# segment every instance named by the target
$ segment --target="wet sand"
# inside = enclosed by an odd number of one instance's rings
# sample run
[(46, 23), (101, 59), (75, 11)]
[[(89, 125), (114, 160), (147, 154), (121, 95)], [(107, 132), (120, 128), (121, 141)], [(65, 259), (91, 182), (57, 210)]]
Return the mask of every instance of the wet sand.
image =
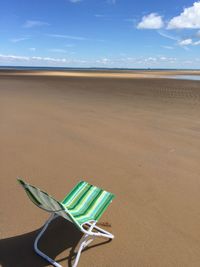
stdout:
[[(111, 227), (104, 227), (116, 236), (112, 242), (89, 249), (82, 253), (79, 266), (113, 267), (118, 266), (156, 267), (165, 266), (200, 266), (200, 114), (200, 82), (170, 79), (150, 78), (141, 76), (134, 79), (128, 77), (100, 76), (96, 75), (88, 77), (81, 75), (75, 77), (50, 73), (18, 73), (9, 71), (0, 73), (0, 175), (1, 179), (0, 194), (0, 265), (4, 267), (41, 267), (50, 266), (32, 251), (32, 244), (38, 230), (49, 215), (33, 205), (15, 180), (19, 175), (29, 182), (45, 190), (58, 199), (62, 199), (78, 181), (82, 179), (115, 193), (116, 198), (99, 221), (111, 223)], [(59, 218), (50, 228), (40, 246), (53, 257), (60, 259), (62, 265), (66, 267), (66, 260), (70, 264), (71, 260), (68, 256), (71, 248), (76, 246), (81, 234), (69, 223)]]

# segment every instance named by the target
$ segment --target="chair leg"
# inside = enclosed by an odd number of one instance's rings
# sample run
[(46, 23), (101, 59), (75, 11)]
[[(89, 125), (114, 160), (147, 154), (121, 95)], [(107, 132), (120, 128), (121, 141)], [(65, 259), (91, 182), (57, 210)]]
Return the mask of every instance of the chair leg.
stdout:
[(75, 260), (75, 261), (72, 267), (77, 267), (81, 254), (82, 250), (90, 244), (95, 238), (96, 237), (91, 236), (88, 234), (84, 234), (80, 241), (78, 246), (77, 247), (74, 252), (78, 251), (77, 252), (77, 254)]
[[(115, 238), (114, 237), (114, 235), (113, 235), (107, 231), (97, 226), (96, 227), (96, 222), (92, 223), (86, 223), (90, 226), (89, 227), (88, 233), (84, 234), (80, 241), (78, 246), (75, 250), (74, 252), (78, 251), (76, 256), (75, 261), (72, 267), (77, 267), (80, 257), (82, 250), (86, 247), (97, 237), (101, 237), (111, 239)], [(98, 233), (91, 232), (94, 228)]]
[[(89, 227), (88, 233), (85, 233), (81, 239), (77, 248), (77, 253), (73, 267), (77, 267), (81, 254), (82, 250), (86, 247), (97, 237), (104, 237), (109, 239), (113, 239), (114, 237), (114, 235), (113, 235), (107, 231), (95, 225), (95, 223), (88, 223)], [(59, 217), (59, 215), (54, 214), (53, 213), (44, 225), (42, 229), (36, 238), (34, 244), (34, 248), (35, 252), (54, 266), (57, 267), (62, 267), (62, 265), (61, 265), (54, 260), (49, 257), (40, 250), (39, 251), (38, 244), (38, 243), (40, 239), (46, 230), (48, 226), (55, 218)], [(98, 233), (92, 232), (93, 228), (94, 229), (99, 232)]]
[(46, 260), (50, 263), (56, 267), (61, 267), (63, 266), (59, 264), (54, 260), (49, 257), (40, 250), (38, 248), (38, 243), (40, 239), (46, 230), (48, 226), (51, 222), (53, 220), (58, 217), (58, 215), (52, 214), (45, 224), (44, 225), (41, 231), (36, 238), (34, 244), (34, 248), (35, 252)]

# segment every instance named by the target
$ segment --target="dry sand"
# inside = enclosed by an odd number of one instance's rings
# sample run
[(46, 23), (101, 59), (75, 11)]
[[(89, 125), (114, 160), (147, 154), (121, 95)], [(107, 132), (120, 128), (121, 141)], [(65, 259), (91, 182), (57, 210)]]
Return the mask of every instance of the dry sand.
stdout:
[[(105, 228), (114, 233), (115, 238), (112, 242), (89, 249), (82, 253), (79, 266), (111, 267), (118, 266), (152, 267), (191, 266), (200, 266), (200, 93), (200, 82), (153, 78), (123, 79), (96, 77), (59, 77), (55, 74), (39, 75), (28, 73), (24, 75), (13, 72), (2, 72), (0, 78), (0, 174), (1, 180), (0, 195), (0, 264), (4, 267), (43, 267), (49, 265), (33, 252), (32, 245), (37, 232), (48, 215), (31, 203), (16, 181), (17, 176), (23, 177), (29, 182), (45, 190), (58, 199), (62, 198), (81, 178), (102, 187), (116, 194), (116, 198), (104, 214), (100, 221), (110, 223), (111, 227)], [(63, 266), (72, 261), (68, 257), (71, 248), (75, 246), (80, 238), (80, 233), (69, 223), (59, 218), (50, 228), (40, 245), (52, 256), (60, 259)]]
[(79, 77), (102, 78), (113, 78), (120, 79), (125, 78), (123, 79), (131, 78), (135, 79), (137, 78), (141, 79), (142, 78), (157, 78), (170, 77), (176, 75), (200, 75), (200, 70), (179, 70), (175, 71), (165, 70), (161, 71), (157, 70), (116, 70), (115, 71), (111, 70), (100, 70), (102, 71), (96, 70), (67, 70), (69, 71), (55, 70), (50, 71), (42, 70), (29, 70), (1, 70), (0, 72), (0, 76), (35, 76), (40, 77), (38, 76), (47, 77), (51, 76), (60, 77)]

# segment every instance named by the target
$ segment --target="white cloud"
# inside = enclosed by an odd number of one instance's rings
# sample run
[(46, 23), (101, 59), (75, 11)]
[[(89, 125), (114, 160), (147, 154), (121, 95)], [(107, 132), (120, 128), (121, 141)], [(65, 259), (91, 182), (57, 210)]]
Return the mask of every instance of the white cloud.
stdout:
[(11, 42), (15, 43), (23, 41), (30, 39), (29, 37), (23, 37), (19, 38), (14, 38), (10, 40)]
[(105, 42), (105, 40), (101, 39), (92, 39), (80, 36), (76, 36), (61, 34), (47, 34), (45, 35), (53, 38), (57, 38), (68, 39), (79, 41), (90, 41), (101, 42)]
[(68, 61), (64, 58), (60, 58), (44, 57), (35, 56), (31, 57), (24, 56), (10, 55), (11, 54), (6, 55), (0, 54), (0, 62), (4, 61), (11, 62), (15, 61), (16, 62), (26, 61), (30, 62), (30, 61), (34, 62), (38, 61), (54, 63), (55, 62), (60, 63), (64, 63)]
[(195, 41), (190, 38), (186, 39), (185, 39), (178, 42), (178, 45), (185, 47), (183, 46), (189, 46), (189, 45), (193, 46), (197, 46), (200, 45), (200, 39), (199, 41)]
[(27, 20), (24, 24), (23, 27), (26, 28), (38, 27), (43, 26), (49, 26), (50, 24), (46, 22), (42, 21), (31, 20)]
[(173, 18), (169, 21), (167, 28), (170, 29), (181, 29), (186, 28), (191, 29), (200, 28), (200, 2), (198, 1), (196, 2), (194, 2), (193, 6), (186, 8), (184, 8), (184, 10), (180, 15)]
[(67, 60), (64, 58), (59, 58), (45, 57), (30, 57), (30, 60), (43, 61), (52, 62), (52, 63), (56, 62), (61, 63), (65, 63)]
[(151, 14), (144, 16), (142, 18), (141, 22), (138, 23), (137, 28), (140, 29), (159, 29), (163, 27), (164, 25), (164, 23), (161, 16), (155, 13), (151, 13)]
[(157, 33), (163, 37), (168, 38), (166, 39), (176, 40), (177, 42), (178, 38), (172, 35), (170, 35), (167, 31), (167, 33), (163, 31), (159, 30), (161, 31), (157, 31), (159, 32)]
[(157, 58), (155, 57), (147, 57), (149, 58), (145, 58), (144, 61), (147, 62), (156, 62), (157, 60)]
[(164, 61), (168, 59), (164, 56), (162, 56), (161, 55), (160, 60)]
[(61, 34), (47, 34), (47, 36), (55, 38), (71, 39), (74, 40), (87, 40), (87, 38), (78, 36), (65, 35)]
[[(200, 32), (199, 31), (194, 35), (184, 39), (181, 39), (181, 37), (177, 37), (173, 36), (170, 34), (163, 31), (158, 31), (158, 34), (162, 35), (161, 36), (166, 38), (169, 39), (176, 41), (176, 45), (183, 47), (185, 49), (187, 49), (187, 46), (192, 45), (190, 46), (195, 46), (200, 45), (200, 41), (195, 41), (195, 39), (196, 39), (200, 36)], [(163, 45), (162, 47), (168, 49), (173, 49), (175, 48), (171, 46), (167, 46)]]
[(96, 63), (99, 63), (103, 65), (107, 65), (111, 62), (110, 59), (106, 58), (104, 58), (96, 60)]
[(31, 51), (36, 51), (36, 48), (32, 47), (28, 49)]
[(8, 54), (6, 55), (4, 54), (0, 54), (0, 64), (9, 65), (15, 65), (34, 66), (85, 66), (88, 62), (88, 61), (80, 59), (64, 58), (47, 57), (35, 56), (24, 56), (12, 55)]
[(123, 57), (115, 58), (101, 58), (96, 60), (94, 65), (98, 67), (115, 67), (130, 68), (137, 67), (135, 68), (142, 67), (151, 67), (164, 66), (162, 67), (170, 66), (174, 66), (174, 65), (177, 61), (178, 60), (174, 57), (160, 56), (138, 57), (134, 57), (122, 56)]
[(197, 42), (193, 42), (193, 46), (194, 45), (197, 46), (195, 45), (200, 45), (200, 41), (195, 41)]
[(0, 54), (0, 62), (3, 61), (10, 61), (8, 62), (13, 61), (28, 61), (29, 59), (29, 57), (23, 56), (10, 55), (6, 55)]
[(193, 60), (190, 57), (189, 61), (187, 57), (180, 59), (174, 57), (170, 57), (163, 55), (159, 56), (159, 55), (143, 57), (134, 57), (124, 56), (116, 58), (108, 57), (103, 57), (98, 59), (90, 60), (81, 59), (73, 58), (64, 58), (50, 57), (32, 56), (7, 55), (0, 54), (0, 65), (4, 65), (17, 66), (21, 65), (26, 66), (43, 66), (78, 67), (106, 67), (111, 68), (115, 67), (124, 68), (185, 68), (187, 65), (191, 67), (191, 66), (195, 68), (199, 68), (200, 57)]
[(141, 62), (142, 60), (146, 65), (150, 65), (150, 64), (154, 66), (154, 65), (163, 64), (173, 64), (178, 60), (174, 57), (158, 56), (154, 56), (156, 57), (152, 57), (142, 58)]
[(185, 46), (193, 44), (192, 43), (192, 39), (188, 38), (189, 39), (185, 39), (178, 42), (178, 44), (181, 46)]

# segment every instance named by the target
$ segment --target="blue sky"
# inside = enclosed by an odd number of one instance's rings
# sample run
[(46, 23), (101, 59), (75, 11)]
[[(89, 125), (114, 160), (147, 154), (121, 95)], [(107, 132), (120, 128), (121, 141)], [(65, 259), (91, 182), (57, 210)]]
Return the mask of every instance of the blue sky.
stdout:
[(0, 12), (0, 65), (43, 66), (84, 67), (165, 68), (200, 68), (200, 1), (180, 0), (159, 1), (143, 0), (138, 1), (132, 0), (21, 0), (2, 0)]

